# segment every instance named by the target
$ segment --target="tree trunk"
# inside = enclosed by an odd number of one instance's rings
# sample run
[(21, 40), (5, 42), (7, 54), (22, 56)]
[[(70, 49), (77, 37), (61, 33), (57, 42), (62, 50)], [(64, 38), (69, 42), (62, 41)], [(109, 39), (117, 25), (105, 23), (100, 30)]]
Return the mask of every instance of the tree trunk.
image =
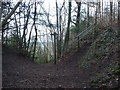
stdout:
[(118, 22), (120, 22), (120, 0), (118, 3)]
[(113, 7), (113, 2), (110, 2), (110, 25), (112, 25), (112, 17), (113, 9), (112, 11)]
[(1, 23), (2, 11), (2, 1), (0, 1), (0, 21)]
[[(80, 12), (81, 6), (81, 2), (76, 2), (78, 6), (77, 17), (76, 22), (76, 26), (78, 30), (77, 29), (77, 34), (79, 32), (80, 26), (79, 27), (80, 23)], [(79, 50), (79, 45), (80, 47), (79, 42), (79, 37), (76, 39), (78, 40), (77, 45)]]
[(89, 2), (87, 2), (87, 27), (89, 27)]
[[(23, 48), (26, 49), (26, 30), (28, 25), (29, 17), (30, 16), (30, 6), (28, 8), (27, 12), (28, 14), (27, 14), (27, 20), (25, 20), (25, 11), (24, 11), (24, 30), (23, 29), (22, 44), (23, 44)], [(24, 7), (24, 10), (25, 10), (25, 7)], [(25, 5), (24, 5), (25, 6)]]
[[(60, 58), (58, 57), (59, 55), (59, 38), (58, 38), (60, 34), (59, 31), (59, 25), (58, 24), (59, 20), (58, 15), (59, 15), (58, 11), (58, 7), (57, 0), (56, 1), (56, 19), (57, 29), (58, 37), (57, 38), (57, 58)], [(54, 50), (56, 46), (55, 43), (56, 43), (55, 40), (55, 35), (54, 38)], [(54, 57), (55, 59), (56, 61), (56, 56)], [(56, 54), (55, 55), (56, 52), (54, 52), (55, 56)]]
[(33, 56), (32, 58), (34, 59), (35, 58), (36, 50), (37, 38), (37, 29), (35, 23), (36, 20), (35, 20), (37, 12), (36, 2), (35, 1), (35, 6), (34, 17), (34, 21), (35, 33), (36, 33), (34, 45)]
[(69, 40), (70, 28), (71, 15), (71, 1), (69, 1), (69, 7), (68, 20), (67, 30), (66, 33), (65, 38), (63, 51), (65, 52), (67, 49), (68, 44)]
[(31, 26), (31, 29), (29, 35), (28, 43), (27, 48), (27, 52), (28, 50), (30, 45), (31, 35), (34, 24)]

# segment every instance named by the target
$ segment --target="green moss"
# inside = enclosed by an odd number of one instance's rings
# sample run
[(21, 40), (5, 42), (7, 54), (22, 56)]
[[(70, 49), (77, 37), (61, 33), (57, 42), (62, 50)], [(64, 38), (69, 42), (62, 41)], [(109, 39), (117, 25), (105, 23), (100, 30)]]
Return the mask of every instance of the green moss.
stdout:
[(120, 32), (120, 29), (117, 29), (118, 32)]
[(119, 68), (115, 70), (114, 73), (114, 74), (119, 75), (120, 73), (120, 69)]

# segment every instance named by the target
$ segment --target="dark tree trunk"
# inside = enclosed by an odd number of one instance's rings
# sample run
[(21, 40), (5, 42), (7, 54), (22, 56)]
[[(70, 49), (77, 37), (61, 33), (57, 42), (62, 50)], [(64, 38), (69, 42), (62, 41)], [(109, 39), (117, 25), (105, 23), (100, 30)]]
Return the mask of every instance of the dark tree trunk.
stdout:
[(120, 22), (120, 0), (118, 3), (118, 22)]
[(69, 0), (69, 9), (68, 20), (67, 31), (66, 32), (64, 45), (63, 51), (65, 52), (67, 49), (68, 44), (69, 40), (70, 28), (71, 15), (71, 2)]
[(87, 27), (89, 27), (89, 2), (87, 2)]
[[(77, 15), (76, 22), (76, 26), (78, 30), (77, 31), (78, 34), (79, 30), (80, 26), (79, 28), (80, 22), (80, 12), (81, 6), (81, 2), (76, 2), (78, 7)], [(77, 45), (79, 50), (79, 45), (80, 47), (79, 42), (79, 37), (76, 39), (78, 40)]]
[(27, 48), (27, 52), (28, 50), (30, 45), (31, 35), (33, 27), (33, 26), (32, 24), (31, 29), (29, 35), (28, 43)]
[[(30, 16), (30, 6), (28, 8), (27, 12), (28, 14), (27, 14), (27, 20), (25, 20), (25, 11), (24, 11), (24, 31), (23, 31), (23, 36), (22, 36), (22, 44), (23, 44), (23, 48), (26, 49), (26, 30), (28, 25), (29, 17)], [(25, 7), (24, 7), (24, 10), (25, 10)], [(25, 5), (24, 5), (25, 6)]]
[(113, 2), (110, 2), (110, 25), (112, 25), (112, 21), (113, 9)]
[(32, 58), (34, 59), (35, 58), (36, 50), (37, 38), (37, 29), (35, 24), (35, 20), (37, 12), (36, 2), (35, 1), (35, 6), (34, 17), (34, 21), (35, 33), (36, 33), (34, 45), (33, 56)]

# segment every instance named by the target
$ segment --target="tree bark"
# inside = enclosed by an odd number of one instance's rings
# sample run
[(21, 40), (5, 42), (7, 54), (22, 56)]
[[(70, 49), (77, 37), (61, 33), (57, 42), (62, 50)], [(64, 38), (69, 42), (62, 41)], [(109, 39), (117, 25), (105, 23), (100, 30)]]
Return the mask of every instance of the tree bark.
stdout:
[(28, 13), (27, 16), (27, 20), (25, 20), (25, 6), (24, 9), (24, 27), (23, 30), (24, 28), (23, 32), (22, 39), (23, 48), (26, 49), (26, 30), (28, 25), (30, 13), (30, 7), (29, 5), (27, 12)]
[[(76, 21), (76, 25), (75, 23), (77, 30), (77, 34), (79, 31), (80, 26), (79, 28), (80, 20), (80, 12), (81, 6), (81, 2), (79, 2), (76, 0), (75, 1), (77, 5), (77, 14)], [(78, 50), (79, 48), (79, 36), (77, 39), (78, 42), (77, 43)]]
[(35, 24), (36, 18), (35, 20), (37, 12), (36, 2), (35, 1), (35, 5), (34, 18), (34, 24), (36, 36), (35, 37), (34, 47), (33, 54), (33, 58), (32, 56), (33, 60), (34, 60), (36, 52), (36, 48), (37, 40), (37, 29)]
[(63, 51), (66, 51), (68, 44), (69, 40), (70, 28), (71, 15), (71, 2), (69, 0), (69, 9), (68, 18), (67, 31), (66, 32), (64, 45)]
[(2, 1), (0, 1), (0, 22), (1, 22), (2, 10)]
[(112, 21), (113, 9), (112, 11), (113, 7), (113, 2), (110, 2), (110, 25), (112, 25)]
[(118, 3), (118, 22), (120, 22), (120, 0)]
[(87, 27), (89, 27), (89, 2), (87, 2)]

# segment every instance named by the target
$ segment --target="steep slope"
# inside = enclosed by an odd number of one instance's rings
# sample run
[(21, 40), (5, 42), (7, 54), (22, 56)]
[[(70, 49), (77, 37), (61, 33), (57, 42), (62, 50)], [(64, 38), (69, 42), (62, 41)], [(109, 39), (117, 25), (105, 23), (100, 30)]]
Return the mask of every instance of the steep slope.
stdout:
[(118, 31), (120, 28), (120, 24), (118, 23), (114, 25), (113, 24), (112, 28), (105, 30), (102, 32), (101, 33), (97, 38), (92, 44), (88, 52), (83, 60), (81, 65), (80, 66), (80, 67), (85, 68), (88, 70), (86, 71), (91, 71), (93, 75), (91, 78), (91, 86), (94, 87), (114, 87), (118, 86), (118, 79), (119, 79), (118, 75), (115, 75), (120, 71), (119, 68), (119, 57), (118, 53), (119, 47), (118, 49), (119, 45), (119, 36)]

